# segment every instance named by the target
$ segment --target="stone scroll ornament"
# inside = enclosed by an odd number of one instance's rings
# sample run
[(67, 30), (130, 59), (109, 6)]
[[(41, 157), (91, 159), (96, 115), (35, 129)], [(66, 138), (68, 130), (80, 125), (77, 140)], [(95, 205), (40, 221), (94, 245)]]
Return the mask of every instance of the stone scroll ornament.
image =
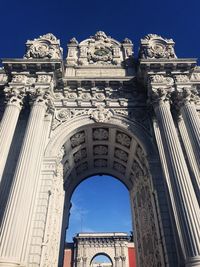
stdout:
[(171, 39), (165, 39), (162, 37), (158, 35), (154, 34), (148, 34), (148, 35), (143, 38), (145, 39), (141, 39), (141, 42), (139, 56), (142, 59), (151, 59), (149, 58), (155, 59), (159, 59), (163, 58), (167, 59), (176, 58), (176, 56), (174, 50), (174, 46), (175, 44), (173, 40)]
[(49, 33), (33, 40), (28, 40), (26, 44), (26, 49), (27, 49), (26, 53), (24, 57), (28, 59), (61, 59), (62, 57), (62, 49), (60, 46), (60, 42), (53, 34)]

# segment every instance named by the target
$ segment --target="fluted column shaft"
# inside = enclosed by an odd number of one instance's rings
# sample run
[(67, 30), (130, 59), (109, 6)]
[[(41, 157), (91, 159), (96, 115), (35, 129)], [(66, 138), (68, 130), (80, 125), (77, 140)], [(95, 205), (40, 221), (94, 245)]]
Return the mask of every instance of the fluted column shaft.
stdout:
[(189, 134), (195, 156), (200, 170), (200, 119), (196, 110), (195, 104), (187, 102), (183, 104), (180, 110), (184, 120), (187, 130)]
[(22, 99), (16, 96), (12, 96), (7, 104), (3, 117), (0, 124), (0, 183), (1, 181), (4, 169), (7, 159), (12, 141), (15, 130), (19, 116), (22, 106)]
[(41, 163), (42, 155), (41, 147), (45, 112), (46, 112), (46, 102), (42, 97), (38, 97), (33, 105), (30, 115), (24, 139), (18, 161), (14, 177), (14, 181), (10, 197), (9, 202), (6, 208), (4, 219), (1, 230), (0, 239), (0, 266), (17, 266), (21, 263), (23, 248), (27, 245), (25, 241), (28, 227), (29, 227), (29, 218), (35, 190), (37, 183), (38, 172)]
[(169, 192), (171, 196), (171, 200), (176, 202), (172, 204), (173, 209), (178, 233), (183, 253), (184, 253), (186, 266), (200, 266), (200, 214), (199, 207), (187, 167), (181, 147), (176, 130), (170, 110), (169, 102), (165, 100), (161, 92), (161, 97), (158, 101), (154, 102), (154, 110), (157, 118), (163, 144), (165, 150), (167, 166), (169, 172), (170, 182), (171, 191), (169, 187)]

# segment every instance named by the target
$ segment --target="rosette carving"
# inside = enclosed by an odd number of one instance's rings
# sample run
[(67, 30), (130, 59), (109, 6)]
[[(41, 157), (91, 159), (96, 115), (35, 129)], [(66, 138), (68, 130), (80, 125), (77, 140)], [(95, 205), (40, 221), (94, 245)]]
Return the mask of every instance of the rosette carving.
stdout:
[(25, 56), (25, 58), (41, 58), (58, 59), (62, 58), (62, 51), (60, 47), (60, 43), (54, 35), (50, 33), (47, 34), (42, 36), (41, 36), (37, 39), (32, 40), (34, 41), (27, 41), (26, 46), (27, 46), (27, 50)]

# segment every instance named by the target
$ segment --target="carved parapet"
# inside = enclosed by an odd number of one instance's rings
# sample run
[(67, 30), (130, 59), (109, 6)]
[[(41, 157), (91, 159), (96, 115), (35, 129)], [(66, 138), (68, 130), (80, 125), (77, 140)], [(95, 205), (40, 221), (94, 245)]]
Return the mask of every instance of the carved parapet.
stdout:
[(108, 36), (102, 31), (98, 31), (95, 35), (85, 40), (80, 43), (79, 44), (75, 38), (71, 39), (68, 45), (67, 65), (78, 65), (82, 66), (87, 65), (116, 65), (120, 66), (126, 59), (131, 59), (133, 52), (133, 45), (131, 41), (127, 38), (121, 43), (115, 40)]
[(159, 59), (166, 58), (164, 59), (176, 58), (176, 56), (174, 50), (174, 41), (171, 39), (165, 39), (162, 37), (158, 35), (154, 34), (149, 34), (142, 39), (141, 38), (141, 43), (140, 48), (139, 57), (143, 59)]
[(26, 44), (27, 51), (24, 57), (28, 59), (62, 59), (62, 50), (60, 46), (60, 42), (53, 34), (49, 33), (33, 40), (28, 40)]

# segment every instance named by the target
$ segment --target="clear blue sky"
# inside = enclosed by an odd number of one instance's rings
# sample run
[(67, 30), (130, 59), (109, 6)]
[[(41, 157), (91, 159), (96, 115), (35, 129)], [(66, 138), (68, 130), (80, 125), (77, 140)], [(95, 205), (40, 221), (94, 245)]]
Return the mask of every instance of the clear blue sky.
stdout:
[[(66, 45), (70, 38), (75, 36), (79, 42), (94, 34), (99, 30), (104, 30), (107, 34), (120, 41), (127, 37), (133, 41), (135, 54), (137, 54), (140, 39), (149, 33), (156, 33), (168, 38), (173, 38), (176, 43), (175, 50), (178, 57), (195, 57), (200, 58), (200, 0), (189, 1), (177, 0), (120, 0), (39, 0), (1, 0), (1, 27), (0, 58), (13, 58), (22, 57), (25, 51), (25, 43), (27, 39), (33, 39), (48, 32), (52, 32), (55, 36), (61, 40), (61, 45), (64, 49), (64, 53), (66, 56)], [(128, 191), (116, 180), (109, 181), (100, 176), (95, 183), (88, 180), (79, 186), (72, 199), (73, 204), (71, 219), (74, 228), (69, 236), (81, 230), (108, 231), (129, 231), (130, 227), (129, 203)], [(101, 179), (102, 184), (100, 188), (98, 179)], [(81, 225), (80, 213), (83, 218)], [(106, 206), (106, 213), (102, 213)]]
[(27, 39), (32, 39), (46, 33), (51, 32), (61, 39), (61, 43), (66, 54), (66, 45), (68, 40), (74, 36), (80, 41), (91, 35), (94, 35), (97, 30), (102, 30), (116, 39), (123, 40), (125, 36), (131, 38), (135, 45), (135, 54), (137, 51), (139, 40), (148, 33), (156, 33), (167, 37), (168, 38), (172, 37), (176, 43), (176, 52), (179, 57), (200, 57), (200, 19), (199, 15), (200, 11), (200, 0), (195, 0), (191, 1), (173, 0), (162, 1), (160, 0), (125, 0), (121, 1), (117, 0), (103, 0), (99, 1), (95, 0), (24, 0), (1, 0), (1, 31), (0, 58), (13, 57), (22, 57), (24, 53), (24, 45)]
[(71, 241), (74, 235), (79, 232), (117, 232), (121, 231), (130, 233), (132, 229), (131, 214), (130, 204), (129, 193), (126, 187), (121, 182), (114, 178), (110, 176), (93, 176), (84, 181), (78, 186), (74, 192), (71, 200), (72, 204), (69, 227), (67, 234), (67, 241)]

